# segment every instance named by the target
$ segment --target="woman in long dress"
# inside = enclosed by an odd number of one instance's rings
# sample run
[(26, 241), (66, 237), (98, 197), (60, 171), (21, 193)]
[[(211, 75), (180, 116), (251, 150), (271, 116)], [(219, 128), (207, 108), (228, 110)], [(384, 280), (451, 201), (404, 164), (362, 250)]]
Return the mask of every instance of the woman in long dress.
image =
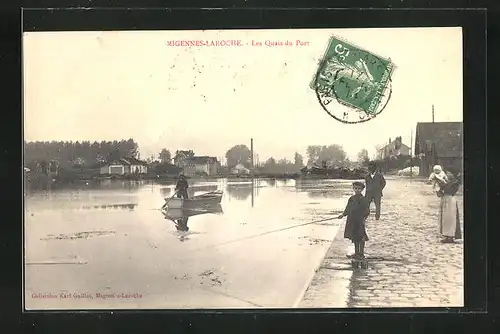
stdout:
[[(446, 176), (435, 177), (435, 175), (431, 175), (429, 179), (430, 182), (435, 182), (440, 187), (436, 192), (437, 196), (440, 197), (439, 226), (440, 233), (443, 238), (442, 243), (453, 243), (454, 241), (462, 238), (460, 226), (459, 211), (458, 204), (455, 197), (456, 194), (460, 185), (459, 179), (450, 172), (442, 171)], [(438, 171), (443, 169), (439, 166), (435, 166), (434, 170)]]

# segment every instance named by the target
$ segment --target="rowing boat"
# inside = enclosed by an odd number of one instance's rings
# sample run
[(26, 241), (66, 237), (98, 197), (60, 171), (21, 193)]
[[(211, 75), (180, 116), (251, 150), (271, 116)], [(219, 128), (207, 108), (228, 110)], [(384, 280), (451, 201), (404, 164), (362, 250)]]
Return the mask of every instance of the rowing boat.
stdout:
[(180, 209), (170, 209), (162, 210), (163, 215), (168, 219), (173, 220), (177, 220), (193, 216), (205, 214), (222, 214), (223, 212), (222, 208), (220, 204), (214, 204), (216, 205), (207, 206), (202, 208)]
[(166, 203), (165, 203), (168, 209), (184, 209), (210, 207), (215, 205), (220, 204), (222, 198), (223, 192), (221, 191), (216, 191), (198, 195), (188, 199), (178, 198), (174, 197), (174, 198), (165, 199)]

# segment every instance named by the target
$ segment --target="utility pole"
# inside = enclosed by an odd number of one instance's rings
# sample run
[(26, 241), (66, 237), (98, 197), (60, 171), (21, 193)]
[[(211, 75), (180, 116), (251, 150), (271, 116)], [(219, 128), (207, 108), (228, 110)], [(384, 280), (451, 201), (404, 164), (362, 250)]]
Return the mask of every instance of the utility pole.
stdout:
[(413, 127), (411, 130), (410, 148), (410, 182), (412, 178), (413, 176), (413, 162), (412, 158), (413, 154)]
[(251, 159), (251, 175), (252, 187), (251, 192), (252, 190), (251, 197), (251, 206), (253, 209), (254, 205), (254, 193), (255, 189), (254, 184), (254, 155), (253, 138), (251, 138), (250, 141)]
[(251, 173), (253, 179), (254, 171), (254, 153), (253, 142), (253, 138), (251, 138), (250, 141), (251, 160), (250, 162), (251, 164)]

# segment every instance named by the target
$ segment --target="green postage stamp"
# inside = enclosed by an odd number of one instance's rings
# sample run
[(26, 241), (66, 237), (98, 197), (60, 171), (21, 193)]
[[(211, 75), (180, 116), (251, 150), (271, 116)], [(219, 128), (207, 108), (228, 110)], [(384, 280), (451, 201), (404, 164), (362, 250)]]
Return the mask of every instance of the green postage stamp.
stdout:
[[(311, 84), (311, 88), (315, 90), (321, 105), (331, 116), (345, 123), (357, 123), (366, 121), (374, 117), (384, 109), (390, 99), (391, 89), (391, 76), (395, 66), (390, 59), (383, 58), (336, 37), (331, 37), (327, 49)], [(331, 110), (333, 105), (327, 106), (334, 100), (344, 106), (349, 107), (341, 112)]]

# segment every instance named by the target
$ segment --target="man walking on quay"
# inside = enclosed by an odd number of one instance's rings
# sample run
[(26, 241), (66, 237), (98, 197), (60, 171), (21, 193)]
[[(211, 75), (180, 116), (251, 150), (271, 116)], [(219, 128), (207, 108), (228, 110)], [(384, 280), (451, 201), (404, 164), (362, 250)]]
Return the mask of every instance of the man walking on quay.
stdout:
[(365, 198), (371, 206), (372, 200), (375, 204), (376, 211), (375, 215), (375, 219), (378, 220), (380, 219), (381, 205), (381, 199), (383, 196), (382, 192), (386, 184), (386, 181), (374, 162), (370, 162), (368, 167), (369, 173), (365, 178), (366, 186)]

